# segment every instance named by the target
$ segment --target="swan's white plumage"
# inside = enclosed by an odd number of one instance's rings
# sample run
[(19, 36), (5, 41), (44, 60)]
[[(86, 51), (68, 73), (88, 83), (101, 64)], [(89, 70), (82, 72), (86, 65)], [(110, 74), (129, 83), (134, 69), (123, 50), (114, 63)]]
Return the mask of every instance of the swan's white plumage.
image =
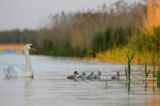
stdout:
[(17, 66), (13, 66), (13, 65), (8, 66), (8, 68), (6, 69), (4, 69), (5, 76), (8, 77), (33, 77), (34, 75), (33, 71), (31, 67), (29, 53), (30, 49), (31, 51), (32, 45), (33, 44), (27, 44), (24, 48), (24, 53), (26, 61), (26, 66), (25, 70)]

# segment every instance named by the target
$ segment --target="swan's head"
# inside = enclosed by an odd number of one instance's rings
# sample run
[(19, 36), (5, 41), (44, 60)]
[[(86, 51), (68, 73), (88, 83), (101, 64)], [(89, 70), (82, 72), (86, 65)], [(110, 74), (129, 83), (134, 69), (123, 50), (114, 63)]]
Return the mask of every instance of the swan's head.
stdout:
[(26, 50), (36, 51), (35, 47), (31, 44), (26, 44), (25, 47)]

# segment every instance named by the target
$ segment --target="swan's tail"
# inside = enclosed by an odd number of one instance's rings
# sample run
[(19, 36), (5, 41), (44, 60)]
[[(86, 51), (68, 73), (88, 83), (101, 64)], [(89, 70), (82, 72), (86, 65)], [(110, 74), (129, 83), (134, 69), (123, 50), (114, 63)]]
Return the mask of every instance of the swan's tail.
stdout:
[(3, 68), (5, 76), (8, 77), (8, 72), (6, 68)]

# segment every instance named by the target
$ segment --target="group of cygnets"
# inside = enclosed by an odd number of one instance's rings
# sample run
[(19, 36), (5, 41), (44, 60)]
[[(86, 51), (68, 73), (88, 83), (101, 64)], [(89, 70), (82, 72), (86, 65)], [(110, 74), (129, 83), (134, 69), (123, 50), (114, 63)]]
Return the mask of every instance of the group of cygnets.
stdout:
[[(96, 74), (93, 72), (92, 72), (88, 75), (87, 76), (85, 72), (83, 72), (80, 74), (79, 75), (78, 71), (74, 71), (72, 75), (67, 76), (67, 79), (76, 80), (96, 80), (101, 79), (101, 75), (102, 75), (100, 71), (96, 72), (98, 73)], [(117, 75), (113, 75), (109, 78), (112, 80), (113, 80), (119, 79), (119, 72), (117, 72)]]

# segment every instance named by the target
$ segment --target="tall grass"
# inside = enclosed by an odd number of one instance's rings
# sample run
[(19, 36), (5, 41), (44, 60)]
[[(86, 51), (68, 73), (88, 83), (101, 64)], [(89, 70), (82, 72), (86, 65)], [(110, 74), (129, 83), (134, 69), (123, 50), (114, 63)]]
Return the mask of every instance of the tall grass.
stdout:
[[(128, 45), (107, 50), (107, 51), (99, 53), (97, 56), (97, 61), (98, 59), (102, 61), (115, 62), (126, 63), (125, 56), (126, 51), (136, 51), (136, 53), (132, 62), (136, 64), (146, 64), (150, 65), (153, 64), (157, 65), (160, 64), (160, 32), (160, 27), (154, 29), (156, 29), (156, 31), (150, 34), (148, 33), (142, 33), (137, 36), (132, 36)], [(154, 72), (153, 70), (153, 75), (155, 76)]]
[(113, 28), (109, 27), (110, 28), (106, 28), (106, 30), (99, 32), (95, 33), (95, 37), (94, 35), (91, 45), (92, 45), (92, 51), (97, 52), (102, 52), (107, 50), (112, 49), (116, 47), (123, 46), (121, 45), (126, 45), (128, 42), (128, 38), (130, 38), (131, 34), (131, 27), (124, 28), (122, 27)]

